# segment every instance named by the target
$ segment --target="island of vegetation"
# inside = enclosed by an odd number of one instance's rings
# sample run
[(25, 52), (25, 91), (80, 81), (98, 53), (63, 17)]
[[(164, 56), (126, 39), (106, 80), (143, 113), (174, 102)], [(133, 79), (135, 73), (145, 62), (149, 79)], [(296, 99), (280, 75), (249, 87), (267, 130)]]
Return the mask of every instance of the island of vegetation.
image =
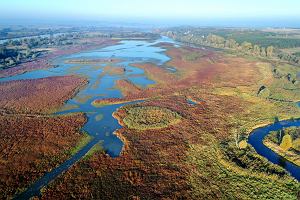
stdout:
[(177, 113), (165, 108), (156, 107), (152, 107), (150, 106), (148, 107), (134, 107), (127, 110), (128, 114), (126, 116), (123, 120), (124, 124), (129, 128), (138, 129), (138, 130), (157, 129), (164, 128), (177, 123), (180, 122), (181, 116)]

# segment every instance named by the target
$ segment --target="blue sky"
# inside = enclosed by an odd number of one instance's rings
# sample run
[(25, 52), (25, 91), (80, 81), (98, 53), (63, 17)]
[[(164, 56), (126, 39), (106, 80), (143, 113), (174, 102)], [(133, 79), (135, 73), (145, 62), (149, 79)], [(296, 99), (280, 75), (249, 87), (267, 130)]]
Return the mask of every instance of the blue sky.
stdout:
[(171, 20), (184, 19), (193, 20), (208, 20), (212, 19), (225, 20), (260, 19), (265, 19), (272, 20), (276, 19), (285, 20), (300, 19), (300, 0), (204, 0), (117, 0), (0, 0), (0, 19), (34, 18), (47, 19), (76, 19), (87, 20), (120, 19), (126, 19)]

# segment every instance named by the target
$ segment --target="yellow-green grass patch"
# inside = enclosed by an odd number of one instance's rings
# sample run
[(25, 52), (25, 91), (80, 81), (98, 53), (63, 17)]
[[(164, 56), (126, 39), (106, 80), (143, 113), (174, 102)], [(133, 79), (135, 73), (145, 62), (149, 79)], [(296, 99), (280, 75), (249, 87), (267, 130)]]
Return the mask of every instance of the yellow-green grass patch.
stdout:
[(154, 129), (158, 129), (168, 127), (168, 126), (176, 124), (181, 121), (182, 117), (176, 112), (174, 112), (166, 108), (151, 106), (145, 106), (143, 107), (137, 107), (129, 108), (129, 110), (127, 110), (127, 115), (123, 120), (123, 121), (128, 128), (141, 130)]

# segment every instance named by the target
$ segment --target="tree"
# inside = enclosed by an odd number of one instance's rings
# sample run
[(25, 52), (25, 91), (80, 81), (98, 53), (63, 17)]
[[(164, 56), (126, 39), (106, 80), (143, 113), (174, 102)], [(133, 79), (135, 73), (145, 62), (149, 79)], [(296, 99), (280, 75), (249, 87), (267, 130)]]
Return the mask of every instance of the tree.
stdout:
[(16, 58), (16, 61), (19, 62), (20, 62), (21, 58), (21, 54), (19, 52)]
[(224, 45), (225, 39), (223, 37), (212, 34), (209, 34), (207, 37), (207, 42), (212, 45), (215, 46), (220, 47), (224, 47)]
[(261, 53), (260, 53), (262, 57), (266, 57), (267, 53), (266, 55), (266, 51), (265, 47), (261, 47)]
[[(247, 129), (243, 127), (242, 127), (237, 130), (236, 131), (234, 137), (236, 145), (239, 148), (241, 148), (240, 145), (241, 140), (242, 141), (246, 141), (247, 137), (246, 134), (247, 136), (246, 132), (247, 134)], [(245, 146), (244, 142), (241, 145), (243, 147)]]
[(230, 40), (226, 40), (225, 43), (225, 47), (233, 49), (238, 49), (236, 48), (240, 45), (233, 39), (228, 39)]
[(273, 46), (269, 46), (268, 48), (267, 46), (266, 53), (267, 57), (272, 57), (273, 55), (274, 47)]
[(282, 150), (286, 151), (293, 146), (292, 141), (292, 139), (290, 135), (288, 134), (287, 134), (283, 136), (282, 141), (280, 145), (280, 146), (282, 149)]
[(252, 48), (252, 44), (250, 42), (246, 42), (246, 41), (242, 43), (241, 46), (243, 51), (247, 53), (251, 52)]
[(259, 45), (254, 45), (253, 50), (253, 54), (257, 56), (261, 55), (260, 54), (260, 49)]
[(0, 58), (3, 54), (4, 57), (5, 51), (5, 47), (0, 47)]
[(27, 58), (31, 53), (31, 51), (28, 47), (25, 51), (25, 54)]
[(241, 140), (238, 144), (238, 145), (240, 149), (244, 149), (247, 148), (248, 143), (247, 142), (246, 140)]
[(280, 145), (281, 144), (284, 133), (284, 131), (282, 130), (278, 130), (277, 133), (277, 137), (278, 145)]

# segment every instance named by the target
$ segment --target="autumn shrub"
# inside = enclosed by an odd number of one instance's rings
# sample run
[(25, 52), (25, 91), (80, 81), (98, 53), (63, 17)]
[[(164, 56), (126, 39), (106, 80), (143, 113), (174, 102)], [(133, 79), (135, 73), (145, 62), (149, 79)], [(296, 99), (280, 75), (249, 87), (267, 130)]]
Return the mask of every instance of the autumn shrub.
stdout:
[(284, 169), (269, 162), (264, 158), (259, 155), (255, 152), (254, 148), (249, 145), (246, 148), (242, 149), (237, 148), (234, 142), (228, 141), (223, 141), (225, 142), (221, 142), (221, 149), (226, 159), (245, 169), (248, 169), (252, 171), (263, 172), (269, 174), (275, 174), (279, 176), (283, 176), (287, 174), (284, 170)]

